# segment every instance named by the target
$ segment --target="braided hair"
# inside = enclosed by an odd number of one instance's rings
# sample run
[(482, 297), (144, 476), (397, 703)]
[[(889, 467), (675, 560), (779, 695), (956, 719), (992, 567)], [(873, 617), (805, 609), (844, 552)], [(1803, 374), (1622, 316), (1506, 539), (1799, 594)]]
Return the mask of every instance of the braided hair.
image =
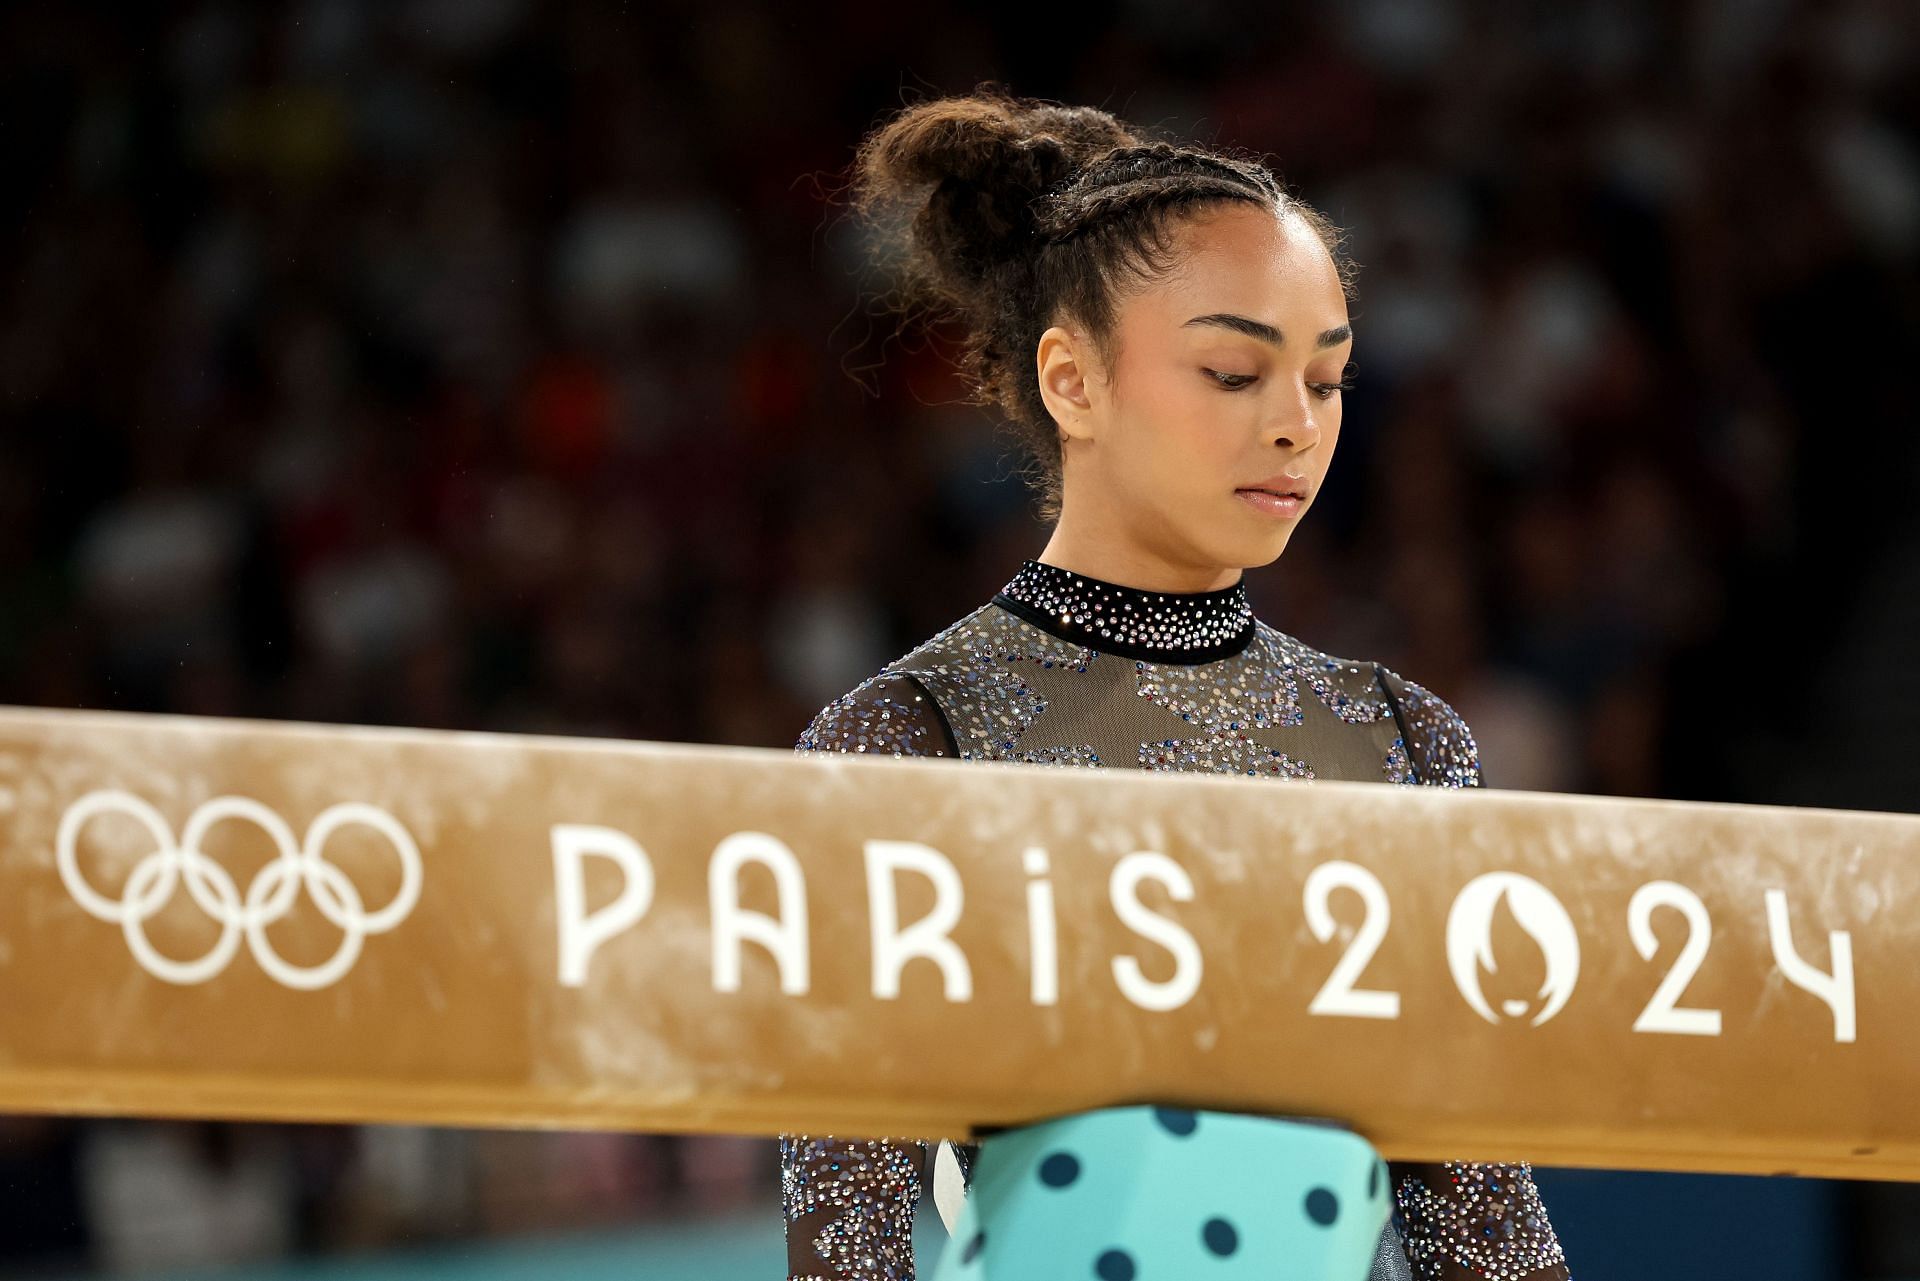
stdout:
[(877, 253), (899, 282), (888, 302), (905, 312), (960, 320), (966, 335), (960, 359), (971, 403), (1000, 408), (1031, 461), (1043, 519), (1059, 516), (1062, 476), (1058, 431), (1041, 397), (1034, 357), (1041, 333), (1067, 316), (1080, 323), (1111, 368), (1118, 301), (1126, 287), (1149, 283), (1174, 266), (1174, 220), (1222, 201), (1254, 203), (1303, 218), (1326, 247), (1349, 298), (1354, 267), (1342, 250), (1343, 233), (1325, 215), (1291, 196), (1264, 162), (1236, 152), (1161, 139), (1100, 109), (1019, 98), (990, 80), (966, 95), (929, 100), (907, 107), (865, 137), (853, 163), (852, 211), (869, 224)]

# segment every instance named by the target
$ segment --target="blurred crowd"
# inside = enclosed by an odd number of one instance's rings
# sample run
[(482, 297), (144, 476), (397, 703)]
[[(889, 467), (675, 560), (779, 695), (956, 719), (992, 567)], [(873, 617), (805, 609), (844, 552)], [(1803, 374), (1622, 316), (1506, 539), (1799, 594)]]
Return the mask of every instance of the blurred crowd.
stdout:
[[(0, 261), (0, 703), (789, 746), (818, 706), (981, 602), (1046, 542), (1007, 436), (960, 398), (949, 333), (897, 329), (859, 233), (834, 202), (859, 136), (902, 101), (998, 78), (1016, 92), (1103, 106), (1137, 123), (1264, 153), (1291, 186), (1349, 229), (1358, 274), (1356, 382), (1330, 483), (1282, 560), (1248, 575), (1262, 618), (1333, 654), (1382, 660), (1451, 700), (1476, 729), (1490, 786), (1764, 801), (1810, 738), (1806, 676), (1832, 653), (1887, 549), (1919, 546), (1913, 353), (1920, 350), (1920, 26), (1909, 0), (1345, 0), (1332, 6), (1136, 0), (1110, 7), (451, 0), (230, 2), (114, 10), (39, 3), (0, 9)], [(643, 1216), (772, 1193), (772, 1144), (749, 1140), (0, 1119), (0, 1265), (65, 1256), (137, 1272), (196, 1248), (240, 1256)]]
[(497, 1238), (627, 1229), (680, 1215), (714, 1215), (761, 1208), (771, 1216), (768, 1142), (748, 1138), (444, 1129), (408, 1126), (345, 1126), (0, 1116), (0, 1278), (185, 1273), (216, 1266)]

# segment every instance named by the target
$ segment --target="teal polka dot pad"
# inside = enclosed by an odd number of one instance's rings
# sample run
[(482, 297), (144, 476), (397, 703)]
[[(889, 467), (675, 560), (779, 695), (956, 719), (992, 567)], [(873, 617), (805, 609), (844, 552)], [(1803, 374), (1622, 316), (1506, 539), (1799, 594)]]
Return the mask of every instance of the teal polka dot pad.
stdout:
[(1391, 1205), (1388, 1171), (1380, 1155), (1360, 1136), (1332, 1125), (1263, 1116), (1134, 1105), (1075, 1114), (982, 1137), (965, 1207), (929, 1281), (1243, 1281), (1300, 1278), (1312, 1281), (1365, 1281)]

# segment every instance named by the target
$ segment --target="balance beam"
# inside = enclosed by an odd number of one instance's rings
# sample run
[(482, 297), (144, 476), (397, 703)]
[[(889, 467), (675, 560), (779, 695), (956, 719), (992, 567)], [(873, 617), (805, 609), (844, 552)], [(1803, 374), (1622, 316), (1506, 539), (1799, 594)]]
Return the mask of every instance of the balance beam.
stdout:
[(1920, 1175), (1920, 816), (1134, 771), (121, 713), (0, 708), (0, 1110), (68, 1114), (959, 1139), (1076, 1110), (1139, 1102), (1339, 1118), (1395, 1160), (1530, 1160), (1540, 1164), (1906, 1179)]

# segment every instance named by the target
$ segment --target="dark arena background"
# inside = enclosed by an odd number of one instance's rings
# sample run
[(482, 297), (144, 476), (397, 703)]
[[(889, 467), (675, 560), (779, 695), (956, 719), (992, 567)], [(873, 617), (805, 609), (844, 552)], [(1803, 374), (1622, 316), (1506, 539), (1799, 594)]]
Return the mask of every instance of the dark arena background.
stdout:
[[(788, 748), (817, 708), (994, 591), (1045, 539), (1008, 438), (961, 396), (950, 333), (898, 325), (840, 198), (855, 143), (890, 110), (987, 81), (1267, 156), (1286, 183), (1347, 228), (1358, 271), (1354, 389), (1328, 489), (1280, 562), (1248, 574), (1257, 612), (1332, 653), (1373, 656), (1443, 693), (1475, 728), (1489, 787), (1695, 801), (1920, 812), (1920, 13), (1911, 0), (1345, 0), (1323, 4), (1137, 0), (1122, 5), (658, 3), (309, 0), (305, 3), (4, 4), (0, 19), (0, 701), (13, 705)], [(773, 1279), (784, 1267), (775, 1140), (765, 1137), (20, 1115), (0, 1115), (0, 1278)], [(1920, 1276), (1920, 1192), (1901, 1182), (1539, 1168), (1538, 1182), (1579, 1280), (1889, 1281)], [(6, 1052), (10, 942), (0, 935), (0, 1059)], [(946, 1243), (930, 1202), (919, 1220), (923, 1260)]]

